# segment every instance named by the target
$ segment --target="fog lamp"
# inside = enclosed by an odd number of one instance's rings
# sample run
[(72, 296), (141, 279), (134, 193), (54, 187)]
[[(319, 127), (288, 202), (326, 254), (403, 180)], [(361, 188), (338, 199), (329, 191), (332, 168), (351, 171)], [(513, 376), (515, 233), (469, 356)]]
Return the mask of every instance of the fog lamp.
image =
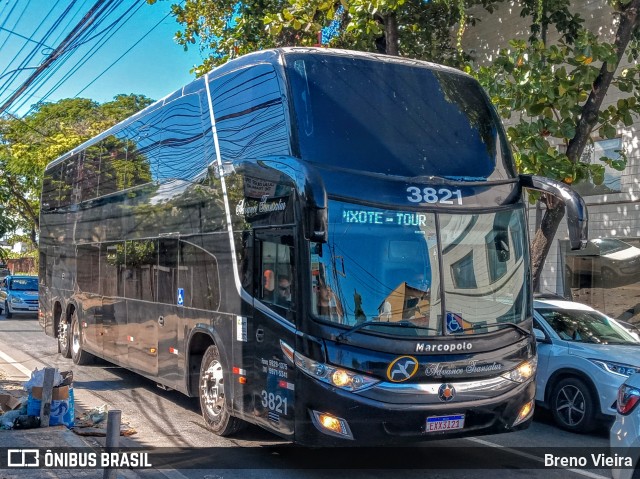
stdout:
[(523, 405), (516, 419), (513, 424), (513, 427), (523, 422), (529, 418), (533, 414), (534, 408), (534, 401), (532, 400)]
[(330, 414), (317, 411), (312, 411), (312, 419), (315, 426), (322, 432), (326, 434), (347, 439), (353, 439), (353, 436), (347, 423), (344, 419), (334, 416)]

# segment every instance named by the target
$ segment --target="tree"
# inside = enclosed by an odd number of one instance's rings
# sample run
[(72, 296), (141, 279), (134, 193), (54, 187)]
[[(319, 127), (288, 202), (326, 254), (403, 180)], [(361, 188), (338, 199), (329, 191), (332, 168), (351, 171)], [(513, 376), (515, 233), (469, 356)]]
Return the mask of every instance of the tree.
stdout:
[[(458, 63), (464, 56), (457, 44), (457, 38), (451, 36), (451, 29), (458, 23), (460, 33), (467, 24), (474, 24), (476, 19), (468, 10), (475, 5), (491, 11), (503, 0), (434, 0), (427, 2), (423, 0), (342, 0), (338, 1), (314, 0), (225, 0), (213, 2), (187, 1), (172, 6), (173, 13), (183, 29), (176, 33), (176, 40), (186, 48), (197, 43), (202, 50), (210, 52), (210, 56), (194, 70), (200, 75), (236, 56), (262, 49), (285, 46), (310, 46), (319, 43), (319, 36), (325, 36), (324, 44), (335, 47), (402, 55), (449, 64)], [(157, 0), (146, 0), (152, 4)]]
[[(514, 151), (519, 171), (555, 178), (569, 184), (588, 180), (600, 185), (604, 178), (604, 164), (621, 171), (626, 167), (626, 157), (622, 151), (620, 159), (600, 158), (602, 164), (589, 164), (581, 159), (585, 148), (595, 135), (605, 139), (614, 138), (620, 125), (631, 126), (640, 113), (640, 69), (637, 64), (640, 42), (640, 0), (608, 0), (618, 17), (616, 33), (612, 43), (585, 29), (578, 14), (569, 11), (569, 0), (538, 0), (528, 3), (528, 13), (537, 12), (537, 20), (528, 41), (511, 41), (509, 50), (503, 49), (492, 64), (479, 70), (478, 77), (501, 114), (509, 122), (508, 136)], [(532, 267), (535, 289), (539, 284), (541, 270), (564, 213), (564, 205), (549, 195), (542, 195), (541, 200), (547, 207), (532, 242)], [(629, 96), (618, 100), (615, 104), (602, 109), (603, 101), (612, 85)], [(560, 34), (559, 43), (549, 45), (546, 41), (546, 33), (551, 26), (555, 26)], [(619, 69), (620, 62), (626, 56), (630, 66)]]
[(65, 99), (55, 103), (46, 103), (40, 106), (32, 113), (22, 119), (11, 116), (0, 117), (0, 197), (3, 210), (0, 216), (0, 233), (5, 234), (18, 229), (28, 232), (31, 241), (35, 246), (39, 219), (39, 194), (44, 168), (51, 161), (116, 123), (127, 118), (153, 101), (142, 95), (118, 95), (111, 101), (101, 105), (88, 99)]

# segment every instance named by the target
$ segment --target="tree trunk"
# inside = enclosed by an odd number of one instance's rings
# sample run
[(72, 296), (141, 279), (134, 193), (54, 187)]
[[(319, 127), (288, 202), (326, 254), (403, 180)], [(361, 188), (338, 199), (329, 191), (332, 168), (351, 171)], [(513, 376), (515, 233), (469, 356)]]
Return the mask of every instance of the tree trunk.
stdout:
[[(632, 0), (628, 5), (619, 7), (620, 20), (614, 42), (617, 58), (614, 71), (610, 72), (606, 62), (602, 65), (598, 76), (594, 82), (592, 90), (582, 110), (581, 116), (576, 127), (576, 133), (567, 146), (567, 156), (574, 163), (578, 161), (581, 156), (598, 119), (598, 113), (606, 96), (612, 80), (632, 36), (633, 31), (640, 23), (640, 0)], [(547, 198), (547, 208), (543, 216), (541, 224), (534, 237), (531, 247), (532, 274), (534, 291), (538, 290), (543, 265), (552, 243), (565, 210), (564, 205), (554, 199)]]
[(565, 207), (563, 202), (550, 195), (546, 195), (544, 201), (546, 208), (539, 228), (536, 232), (531, 245), (531, 259), (533, 282), (533, 291), (539, 291), (541, 273), (546, 258), (549, 252), (558, 227), (565, 213)]
[(384, 16), (384, 23), (386, 43), (386, 53), (390, 55), (399, 56), (399, 42), (398, 29), (397, 16), (395, 12), (390, 12)]

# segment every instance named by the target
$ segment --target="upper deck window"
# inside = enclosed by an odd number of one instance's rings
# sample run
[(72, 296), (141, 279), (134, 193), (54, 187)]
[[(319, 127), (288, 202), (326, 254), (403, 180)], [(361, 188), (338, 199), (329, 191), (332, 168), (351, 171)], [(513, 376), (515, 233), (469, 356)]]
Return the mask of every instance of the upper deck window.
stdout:
[(515, 176), (515, 169), (498, 120), (480, 86), (470, 77), (424, 66), (352, 56), (295, 53), (286, 56), (287, 70), (297, 122), (299, 153), (304, 160), (325, 164), (401, 176), (438, 176), (464, 180), (505, 179)]

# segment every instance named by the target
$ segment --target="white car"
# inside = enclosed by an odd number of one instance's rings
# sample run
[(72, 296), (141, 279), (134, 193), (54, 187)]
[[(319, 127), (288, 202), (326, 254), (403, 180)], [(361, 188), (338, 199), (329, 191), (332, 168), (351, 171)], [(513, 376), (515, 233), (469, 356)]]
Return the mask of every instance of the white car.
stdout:
[[(630, 457), (634, 465), (638, 463), (638, 457), (640, 454), (640, 408), (637, 407), (640, 402), (640, 374), (633, 374), (619, 387), (617, 403), (617, 412), (616, 419), (610, 431), (610, 438), (611, 454), (617, 454), (622, 457)], [(631, 468), (619, 469), (613, 468), (612, 473), (613, 479), (630, 479), (635, 476), (638, 477)]]
[(534, 304), (534, 332), (537, 338), (538, 354), (536, 401), (541, 405), (550, 409), (555, 421), (561, 428), (575, 432), (587, 432), (595, 426), (598, 420), (612, 419), (615, 415), (618, 389), (628, 376), (640, 370), (640, 342), (616, 321), (586, 305), (570, 301), (550, 299), (535, 299)]

